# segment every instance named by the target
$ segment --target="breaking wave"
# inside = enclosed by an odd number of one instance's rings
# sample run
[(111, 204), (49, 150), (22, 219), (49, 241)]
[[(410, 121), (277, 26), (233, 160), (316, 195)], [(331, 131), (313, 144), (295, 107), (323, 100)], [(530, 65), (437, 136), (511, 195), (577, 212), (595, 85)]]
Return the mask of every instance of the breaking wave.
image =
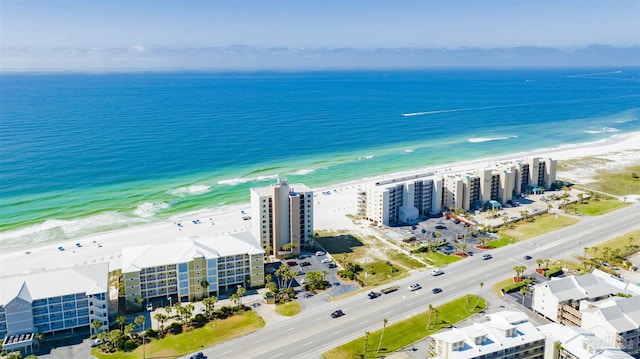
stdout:
[(183, 197), (187, 195), (198, 195), (206, 193), (210, 191), (211, 186), (207, 185), (189, 185), (191, 186), (180, 187), (169, 191), (169, 194), (176, 196)]
[(512, 135), (510, 136), (505, 136), (485, 137), (481, 137), (469, 138), (467, 141), (471, 143), (480, 143), (493, 141), (506, 140), (516, 138), (519, 136)]
[(162, 202), (156, 202), (158, 203), (151, 202), (147, 202), (138, 206), (133, 212), (136, 216), (144, 218), (148, 218), (153, 216), (162, 210), (169, 208), (169, 204)]

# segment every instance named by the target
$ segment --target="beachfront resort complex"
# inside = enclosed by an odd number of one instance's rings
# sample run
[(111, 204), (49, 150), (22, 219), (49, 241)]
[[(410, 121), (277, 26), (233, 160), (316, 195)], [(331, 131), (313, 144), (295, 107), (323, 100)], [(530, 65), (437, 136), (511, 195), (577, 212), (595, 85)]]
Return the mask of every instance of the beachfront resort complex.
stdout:
[(523, 160), (495, 162), (489, 167), (465, 173), (429, 172), (368, 183), (365, 188), (358, 193), (358, 215), (380, 225), (392, 225), (402, 223), (414, 223), (421, 217), (438, 214), (445, 210), (458, 210), (471, 211), (483, 208), (501, 208), (504, 204), (511, 203), (514, 197), (529, 193), (539, 193), (555, 185), (557, 164), (555, 160), (530, 157)]

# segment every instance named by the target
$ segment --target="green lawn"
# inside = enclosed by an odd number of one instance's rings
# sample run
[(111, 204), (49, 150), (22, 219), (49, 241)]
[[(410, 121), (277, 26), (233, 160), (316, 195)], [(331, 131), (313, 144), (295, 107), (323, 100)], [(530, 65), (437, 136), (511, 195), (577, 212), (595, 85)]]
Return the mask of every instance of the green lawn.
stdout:
[(300, 305), (296, 300), (294, 300), (281, 304), (277, 304), (276, 307), (276, 312), (281, 315), (286, 316), (293, 316), (299, 314), (302, 310), (301, 306)]
[(630, 166), (619, 172), (603, 171), (597, 171), (595, 177), (595, 182), (589, 183), (584, 185), (589, 188), (607, 193), (613, 194), (619, 196), (624, 196), (630, 194), (640, 194), (640, 178), (634, 178), (633, 175), (640, 176), (640, 165), (636, 164), (631, 166)]
[[(470, 311), (466, 311), (467, 295), (437, 307), (439, 312), (438, 316), (432, 315), (432, 327), (427, 329), (430, 314), (429, 310), (397, 323), (388, 323), (383, 334), (382, 329), (370, 333), (368, 340), (367, 351), (365, 358), (376, 358), (396, 351), (426, 337), (431, 334), (455, 324), (486, 308), (486, 303), (484, 299), (480, 299), (476, 296), (471, 296), (471, 305), (479, 304)], [(362, 337), (326, 352), (322, 354), (322, 359), (351, 359), (363, 358), (365, 343), (364, 332)], [(379, 354), (377, 350), (381, 335), (382, 339)], [(383, 328), (383, 318), (380, 318), (380, 328)]]
[(567, 216), (560, 215), (556, 218), (555, 214), (543, 214), (545, 215), (536, 216), (534, 222), (522, 221), (518, 222), (511, 228), (502, 230), (498, 233), (503, 237), (510, 237), (518, 241), (528, 239), (572, 225), (578, 222), (578, 219)]
[[(223, 320), (213, 320), (201, 328), (194, 329), (178, 335), (168, 335), (162, 339), (153, 340), (145, 345), (145, 353), (147, 358), (173, 358), (225, 341), (235, 338), (264, 327), (265, 323), (259, 316), (252, 311), (248, 311), (240, 315), (235, 315)], [(97, 357), (103, 359), (137, 359), (142, 358), (142, 347), (139, 347), (130, 352), (119, 352), (111, 354), (104, 354), (98, 351), (98, 347), (92, 350), (92, 354)]]
[(590, 200), (586, 203), (583, 203), (572, 207), (576, 214), (588, 216), (597, 216), (625, 207), (628, 203), (626, 204), (618, 200), (613, 199), (609, 199), (605, 200), (599, 199), (601, 200)]
[(410, 257), (405, 254), (395, 250), (389, 250), (385, 252), (390, 258), (392, 262), (397, 263), (404, 267), (408, 269), (417, 269), (424, 268), (425, 264), (415, 259)]
[(464, 259), (460, 257), (455, 255), (448, 255), (437, 252), (430, 252), (426, 253), (416, 253), (415, 255), (419, 257), (423, 258), (429, 263), (437, 267), (442, 267), (454, 262)]

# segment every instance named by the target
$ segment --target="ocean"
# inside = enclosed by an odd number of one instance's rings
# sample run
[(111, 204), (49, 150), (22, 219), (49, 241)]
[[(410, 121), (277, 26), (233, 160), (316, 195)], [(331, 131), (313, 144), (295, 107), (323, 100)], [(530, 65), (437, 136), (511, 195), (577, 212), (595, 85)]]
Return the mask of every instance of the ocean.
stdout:
[(189, 212), (248, 202), (250, 187), (269, 185), (281, 176), (314, 188), (358, 179), (472, 159), (601, 140), (612, 135), (640, 131), (640, 68), (628, 69), (539, 69), (305, 72), (167, 73), (42, 74), (10, 73), (0, 74), (0, 249), (37, 244), (158, 221)]

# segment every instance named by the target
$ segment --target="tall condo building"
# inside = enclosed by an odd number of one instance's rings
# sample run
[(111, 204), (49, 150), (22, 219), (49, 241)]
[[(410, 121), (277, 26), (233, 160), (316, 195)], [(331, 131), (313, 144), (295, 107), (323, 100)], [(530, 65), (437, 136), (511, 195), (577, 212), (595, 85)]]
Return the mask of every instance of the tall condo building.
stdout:
[(358, 212), (360, 216), (378, 224), (389, 225), (400, 223), (412, 223), (419, 218), (449, 210), (463, 210), (468, 211), (478, 209), (488, 205), (494, 207), (511, 201), (513, 197), (523, 193), (538, 193), (552, 187), (555, 181), (557, 162), (551, 159), (528, 158), (518, 161), (507, 161), (494, 163), (488, 167), (460, 173), (443, 173), (439, 174), (432, 172), (401, 177), (369, 183), (358, 194)]
[(299, 254), (301, 246), (313, 236), (313, 192), (303, 184), (288, 184), (286, 179), (280, 178), (278, 182), (267, 187), (251, 188), (251, 201), (252, 217), (251, 232), (261, 245), (269, 254), (273, 254), (279, 257), (287, 253)]

